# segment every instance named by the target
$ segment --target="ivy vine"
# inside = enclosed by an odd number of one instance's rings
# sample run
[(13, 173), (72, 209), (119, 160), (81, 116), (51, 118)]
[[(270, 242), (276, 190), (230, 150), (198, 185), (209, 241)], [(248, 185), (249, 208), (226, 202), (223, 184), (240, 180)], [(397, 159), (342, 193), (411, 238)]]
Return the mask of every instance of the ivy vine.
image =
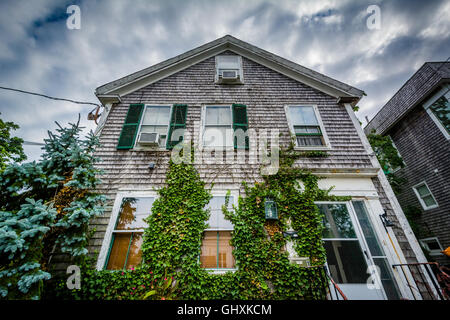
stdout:
[(367, 137), (376, 155), (381, 167), (383, 170), (393, 190), (396, 195), (400, 194), (402, 190), (401, 186), (407, 182), (406, 178), (401, 177), (395, 174), (393, 169), (398, 168), (403, 168), (405, 165), (402, 159), (397, 150), (393, 144), (392, 139), (388, 136), (384, 136), (376, 134), (375, 130), (373, 130)]
[[(229, 196), (226, 197), (226, 204), (222, 207), (225, 217), (233, 223), (234, 228), (230, 244), (234, 247), (233, 252), (236, 263), (236, 271), (223, 274), (213, 274), (202, 268), (199, 261), (203, 233), (207, 226), (209, 211), (205, 208), (211, 198), (211, 191), (200, 178), (193, 164), (170, 162), (165, 187), (157, 191), (160, 197), (152, 205), (152, 215), (147, 218), (148, 227), (145, 231), (143, 245), (143, 263), (134, 270), (95, 270), (92, 263), (87, 262), (82, 266), (81, 289), (69, 291), (65, 287), (64, 279), (60, 281), (55, 291), (57, 298), (100, 299), (325, 299), (328, 282), (324, 277), (322, 267), (327, 258), (322, 239), (322, 218), (314, 201), (346, 201), (350, 198), (329, 195), (330, 190), (321, 190), (318, 186), (318, 177), (301, 168), (295, 167), (294, 162), (299, 156), (291, 148), (280, 152), (280, 165), (278, 174), (263, 176), (263, 181), (252, 184), (243, 182), (245, 196), (238, 199), (238, 204), (228, 211)], [(290, 261), (286, 248), (287, 240), (282, 234), (289, 226), (298, 232), (298, 238), (292, 240), (297, 256), (308, 257), (312, 264), (310, 268), (302, 267)], [(279, 219), (270, 221), (265, 219), (264, 202), (269, 197), (276, 201)]]

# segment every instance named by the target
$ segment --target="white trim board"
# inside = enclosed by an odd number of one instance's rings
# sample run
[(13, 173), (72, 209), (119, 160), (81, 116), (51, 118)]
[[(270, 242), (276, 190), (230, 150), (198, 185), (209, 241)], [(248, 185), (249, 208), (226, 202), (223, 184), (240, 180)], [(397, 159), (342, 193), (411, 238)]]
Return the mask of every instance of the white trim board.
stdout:
[[(361, 126), (350, 104), (345, 104), (345, 107), (356, 129), (364, 147), (371, 160), (373, 167), (378, 169), (377, 176), (394, 211), (400, 225), (419, 263), (427, 262), (424, 254), (421, 248), (397, 199), (381, 167)], [(403, 262), (401, 263), (407, 263), (402, 251), (403, 250), (398, 250)], [(391, 229), (390, 235), (392, 239), (397, 242), (396, 246), (399, 248), (397, 240)]]

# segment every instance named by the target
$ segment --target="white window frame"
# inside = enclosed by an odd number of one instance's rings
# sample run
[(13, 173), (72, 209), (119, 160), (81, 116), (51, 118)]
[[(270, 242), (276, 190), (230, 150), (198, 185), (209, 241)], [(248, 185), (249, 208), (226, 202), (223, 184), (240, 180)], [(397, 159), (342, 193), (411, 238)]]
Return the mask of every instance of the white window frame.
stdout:
[[(372, 253), (371, 253), (368, 245), (357, 216), (354, 208), (352, 202), (353, 201), (363, 200), (367, 210), (367, 207), (365, 199), (352, 198), (350, 201), (314, 201), (314, 205), (323, 204), (332, 204), (344, 204), (347, 208), (347, 210), (355, 232), (356, 238), (361, 248), (362, 254), (368, 266), (371, 264), (374, 265)], [(349, 241), (344, 238), (322, 238), (323, 241), (328, 240), (332, 241), (334, 240), (345, 241)], [(383, 300), (386, 300), (386, 293), (383, 286), (381, 286), (380, 291)], [(374, 228), (374, 232), (378, 238), (378, 231)], [(385, 257), (389, 260), (388, 256), (385, 251)], [(367, 215), (371, 214), (368, 210)], [(326, 262), (327, 267), (328, 269), (328, 262)], [(398, 280), (394, 278), (394, 282)], [(383, 251), (386, 248), (382, 247)], [(353, 237), (351, 240), (355, 240)], [(380, 238), (377, 239), (380, 241)]]
[(205, 104), (207, 105), (202, 105), (202, 114), (201, 112), (202, 126), (200, 132), (199, 142), (200, 150), (234, 150), (234, 142), (232, 137), (231, 141), (231, 145), (219, 146), (208, 146), (204, 145), (204, 136), (206, 125), (206, 109), (209, 107), (229, 107), (231, 116), (230, 118), (231, 120), (230, 128), (229, 128), (232, 132), (233, 136), (234, 134), (233, 123), (233, 111), (232, 104)]
[(440, 121), (434, 114), (432, 110), (430, 108), (438, 99), (445, 95), (449, 101), (450, 99), (450, 86), (449, 84), (445, 84), (441, 90), (440, 90), (425, 102), (423, 105), (424, 108), (428, 114), (435, 123), (446, 138), (448, 140), (450, 140), (450, 135)]
[[(294, 149), (299, 150), (306, 150), (304, 151), (313, 150), (322, 151), (331, 150), (331, 146), (322, 120), (317, 105), (314, 104), (302, 103), (293, 104), (285, 105), (285, 112), (290, 132), (295, 138), (295, 145)], [(298, 107), (300, 106), (309, 107), (313, 107), (314, 112), (319, 125), (321, 130), (323, 139), (324, 139), (325, 145), (321, 146), (298, 146), (297, 141), (295, 134), (294, 125), (291, 118), (289, 107)]]
[[(117, 192), (113, 207), (111, 213), (107, 228), (104, 236), (101, 248), (97, 261), (96, 270), (106, 270), (105, 265), (108, 258), (109, 249), (111, 244), (113, 234), (120, 210), (121, 205), (124, 198), (135, 197), (151, 197), (155, 200), (159, 197), (156, 191), (121, 191)], [(133, 232), (144, 232), (143, 228), (138, 230), (133, 230)]]
[[(431, 190), (427, 184), (426, 181), (423, 181), (417, 184), (412, 187), (416, 196), (418, 199), (424, 210), (430, 210), (439, 207), (438, 203)], [(421, 197), (417, 190), (418, 186), (419, 187), (423, 185), (425, 185), (436, 204), (431, 206), (427, 206)]]
[[(443, 248), (439, 241), (437, 237), (428, 237), (430, 238), (419, 239), (419, 241), (426, 250), (428, 250), (430, 255), (433, 256), (439, 256), (441, 255), (441, 251), (443, 251)], [(435, 242), (439, 245), (440, 249), (431, 250), (429, 247), (427, 242), (431, 242), (429, 241), (437, 241)]]
[[(227, 272), (233, 272), (237, 271), (237, 270), (236, 266), (235, 268), (201, 268), (209, 272), (215, 274), (223, 274)], [(232, 205), (237, 206), (238, 204), (239, 191), (237, 190), (230, 190), (230, 196), (232, 197), (232, 201), (230, 198), (230, 205)], [(212, 191), (211, 195), (214, 197), (225, 196), (226, 196), (228, 192), (226, 191)], [(215, 229), (207, 228), (203, 231), (234, 231), (234, 227), (233, 229), (219, 229), (221, 230)], [(200, 263), (200, 259), (201, 251), (198, 258), (199, 265)], [(234, 262), (237, 263), (237, 261)]]
[(234, 56), (238, 58), (239, 62), (239, 81), (235, 82), (238, 84), (242, 84), (244, 83), (243, 66), (242, 60), (242, 56), (238, 55), (236, 55), (222, 54), (224, 53), (215, 56), (215, 82), (216, 84), (219, 83), (219, 57), (224, 56)]
[[(134, 150), (166, 150), (167, 140), (169, 137), (168, 135), (170, 127), (170, 123), (172, 116), (173, 108), (173, 104), (148, 103), (145, 103), (143, 112), (140, 121), (134, 144)], [(169, 117), (169, 122), (167, 126), (166, 137), (166, 141), (164, 145), (162, 146), (158, 146), (157, 148), (140, 145), (138, 142), (140, 133), (141, 133), (141, 129), (147, 108), (148, 107), (168, 107), (170, 108)]]

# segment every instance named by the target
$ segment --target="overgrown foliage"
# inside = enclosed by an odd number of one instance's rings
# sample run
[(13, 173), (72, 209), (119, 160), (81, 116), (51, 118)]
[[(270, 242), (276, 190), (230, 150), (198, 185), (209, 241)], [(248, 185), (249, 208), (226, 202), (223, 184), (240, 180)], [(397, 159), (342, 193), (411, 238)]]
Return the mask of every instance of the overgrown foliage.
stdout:
[[(92, 299), (324, 299), (327, 282), (322, 273), (322, 266), (326, 259), (322, 239), (322, 218), (314, 202), (320, 200), (348, 200), (348, 197), (337, 197), (329, 195), (329, 190), (320, 190), (317, 183), (319, 178), (304, 170), (293, 166), (295, 158), (291, 149), (281, 153), (280, 168), (276, 175), (264, 176), (264, 181), (253, 185), (244, 183), (246, 197), (239, 197), (237, 206), (232, 210), (227, 210), (227, 204), (222, 207), (226, 218), (232, 221), (234, 227), (231, 243), (236, 264), (236, 271), (223, 274), (213, 274), (201, 268), (199, 260), (203, 232), (207, 226), (209, 212), (205, 208), (211, 197), (211, 191), (206, 189), (193, 165), (184, 163), (178, 164), (171, 162), (167, 173), (166, 186), (158, 191), (160, 197), (153, 203), (151, 216), (147, 219), (148, 227), (145, 231), (143, 247), (143, 263), (134, 270), (98, 271), (90, 264), (83, 265), (81, 277), (81, 290), (66, 290), (64, 279), (60, 282), (56, 297), (63, 298)], [(285, 248), (287, 239), (281, 233), (290, 225), (298, 231), (299, 237), (293, 240), (295, 250), (299, 256), (308, 257), (314, 266), (310, 268), (305, 268), (291, 262)], [(265, 219), (264, 202), (267, 197), (274, 199), (278, 205), (279, 220), (269, 222)]]
[(0, 297), (14, 299), (40, 298), (44, 281), (52, 277), (47, 263), (55, 252), (66, 253), (73, 257), (81, 257), (87, 253), (88, 229), (89, 221), (95, 216), (102, 214), (105, 197), (93, 191), (100, 182), (98, 176), (101, 172), (94, 167), (97, 160), (93, 155), (94, 148), (98, 145), (98, 139), (91, 132), (85, 140), (80, 137), (82, 128), (77, 124), (70, 124), (68, 128), (59, 127), (56, 134), (49, 132), (49, 138), (45, 140), (44, 152), (40, 161), (36, 162), (8, 165), (0, 175)]
[(384, 136), (376, 134), (375, 130), (371, 130), (373, 131), (367, 136), (369, 141), (386, 176), (395, 194), (399, 194), (402, 190), (402, 186), (406, 181), (406, 179), (395, 174), (393, 169), (399, 168), (403, 168), (405, 165), (402, 159), (397, 150), (393, 144), (392, 139), (388, 136)]
[(18, 125), (12, 122), (4, 122), (0, 117), (0, 172), (2, 172), (10, 161), (17, 162), (21, 161), (26, 160), (26, 156), (24, 152), (22, 147), (23, 139), (16, 137), (11, 137), (11, 131), (19, 129)]

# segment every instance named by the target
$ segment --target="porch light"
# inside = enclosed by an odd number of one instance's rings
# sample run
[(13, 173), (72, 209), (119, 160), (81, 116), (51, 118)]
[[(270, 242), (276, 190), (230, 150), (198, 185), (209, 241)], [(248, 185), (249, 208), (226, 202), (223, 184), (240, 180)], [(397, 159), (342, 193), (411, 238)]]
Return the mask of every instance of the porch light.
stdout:
[(387, 214), (385, 210), (384, 214), (381, 214), (380, 217), (385, 228), (388, 227), (394, 227), (394, 223), (387, 218)]
[(265, 202), (265, 218), (268, 220), (277, 220), (278, 218), (277, 207), (275, 201), (274, 201), (270, 199), (266, 199)]

